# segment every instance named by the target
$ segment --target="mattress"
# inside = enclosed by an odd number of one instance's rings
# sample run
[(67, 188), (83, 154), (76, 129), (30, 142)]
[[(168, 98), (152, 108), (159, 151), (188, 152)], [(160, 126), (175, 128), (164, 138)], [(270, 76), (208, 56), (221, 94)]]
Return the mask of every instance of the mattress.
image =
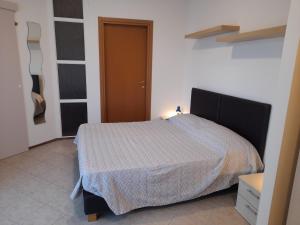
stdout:
[(123, 214), (135, 209), (150, 206), (160, 206), (193, 199), (229, 187), (238, 182), (238, 175), (249, 173), (262, 169), (262, 164), (254, 147), (246, 140), (229, 130), (210, 121), (191, 115), (180, 115), (168, 120), (156, 120), (144, 122), (104, 124), (85, 124), (80, 126), (75, 141), (78, 151), (80, 178), (70, 197), (74, 198), (79, 192), (82, 186), (84, 190), (104, 198), (111, 210), (117, 215)]

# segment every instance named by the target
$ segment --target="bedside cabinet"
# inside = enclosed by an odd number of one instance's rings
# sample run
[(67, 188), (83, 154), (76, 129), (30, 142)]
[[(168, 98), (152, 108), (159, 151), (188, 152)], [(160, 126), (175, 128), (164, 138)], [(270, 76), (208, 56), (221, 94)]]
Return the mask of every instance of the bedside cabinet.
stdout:
[(236, 205), (236, 209), (251, 225), (255, 225), (256, 223), (258, 209), (261, 191), (262, 191), (263, 183), (263, 173), (258, 173), (256, 174), (244, 175), (239, 177), (239, 184), (237, 200)]

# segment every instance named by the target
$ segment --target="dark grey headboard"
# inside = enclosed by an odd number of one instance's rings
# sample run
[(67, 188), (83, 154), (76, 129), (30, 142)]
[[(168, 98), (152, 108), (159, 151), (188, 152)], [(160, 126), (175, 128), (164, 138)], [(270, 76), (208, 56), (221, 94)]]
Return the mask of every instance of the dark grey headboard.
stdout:
[(262, 160), (263, 159), (265, 148), (271, 109), (271, 105), (230, 96), (208, 91), (194, 88), (192, 89), (190, 113), (213, 121), (234, 131), (248, 140), (255, 146)]

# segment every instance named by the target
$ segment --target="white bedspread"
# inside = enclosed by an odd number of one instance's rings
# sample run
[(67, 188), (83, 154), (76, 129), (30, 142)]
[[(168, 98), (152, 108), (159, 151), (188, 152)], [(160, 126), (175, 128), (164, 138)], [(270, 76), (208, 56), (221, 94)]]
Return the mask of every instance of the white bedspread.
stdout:
[(156, 120), (147, 122), (102, 124), (86, 124), (80, 126), (76, 139), (79, 160), (80, 178), (71, 196), (74, 198), (79, 191), (81, 185), (87, 191), (104, 198), (108, 205), (115, 214), (123, 214), (137, 208), (170, 204), (195, 198), (229, 187), (237, 182), (237, 175), (253, 172), (262, 168), (262, 164), (255, 149), (250, 143), (233, 132), (214, 123), (192, 115), (181, 115), (168, 121), (164, 120)]

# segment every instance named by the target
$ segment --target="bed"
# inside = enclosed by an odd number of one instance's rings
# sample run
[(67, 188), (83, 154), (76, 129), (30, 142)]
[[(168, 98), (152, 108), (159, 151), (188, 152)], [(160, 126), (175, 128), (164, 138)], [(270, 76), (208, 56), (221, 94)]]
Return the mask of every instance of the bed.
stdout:
[(263, 171), (263, 159), (271, 107), (269, 104), (260, 103), (194, 88), (192, 90), (190, 114), (176, 116), (166, 120), (158, 120), (129, 123), (101, 124), (85, 124), (80, 126), (75, 141), (77, 145), (79, 162), (80, 178), (71, 196), (73, 199), (83, 188), (84, 209), (90, 221), (94, 219), (108, 206), (117, 216), (139, 208), (166, 205), (198, 198), (230, 187), (238, 182), (238, 175)]

